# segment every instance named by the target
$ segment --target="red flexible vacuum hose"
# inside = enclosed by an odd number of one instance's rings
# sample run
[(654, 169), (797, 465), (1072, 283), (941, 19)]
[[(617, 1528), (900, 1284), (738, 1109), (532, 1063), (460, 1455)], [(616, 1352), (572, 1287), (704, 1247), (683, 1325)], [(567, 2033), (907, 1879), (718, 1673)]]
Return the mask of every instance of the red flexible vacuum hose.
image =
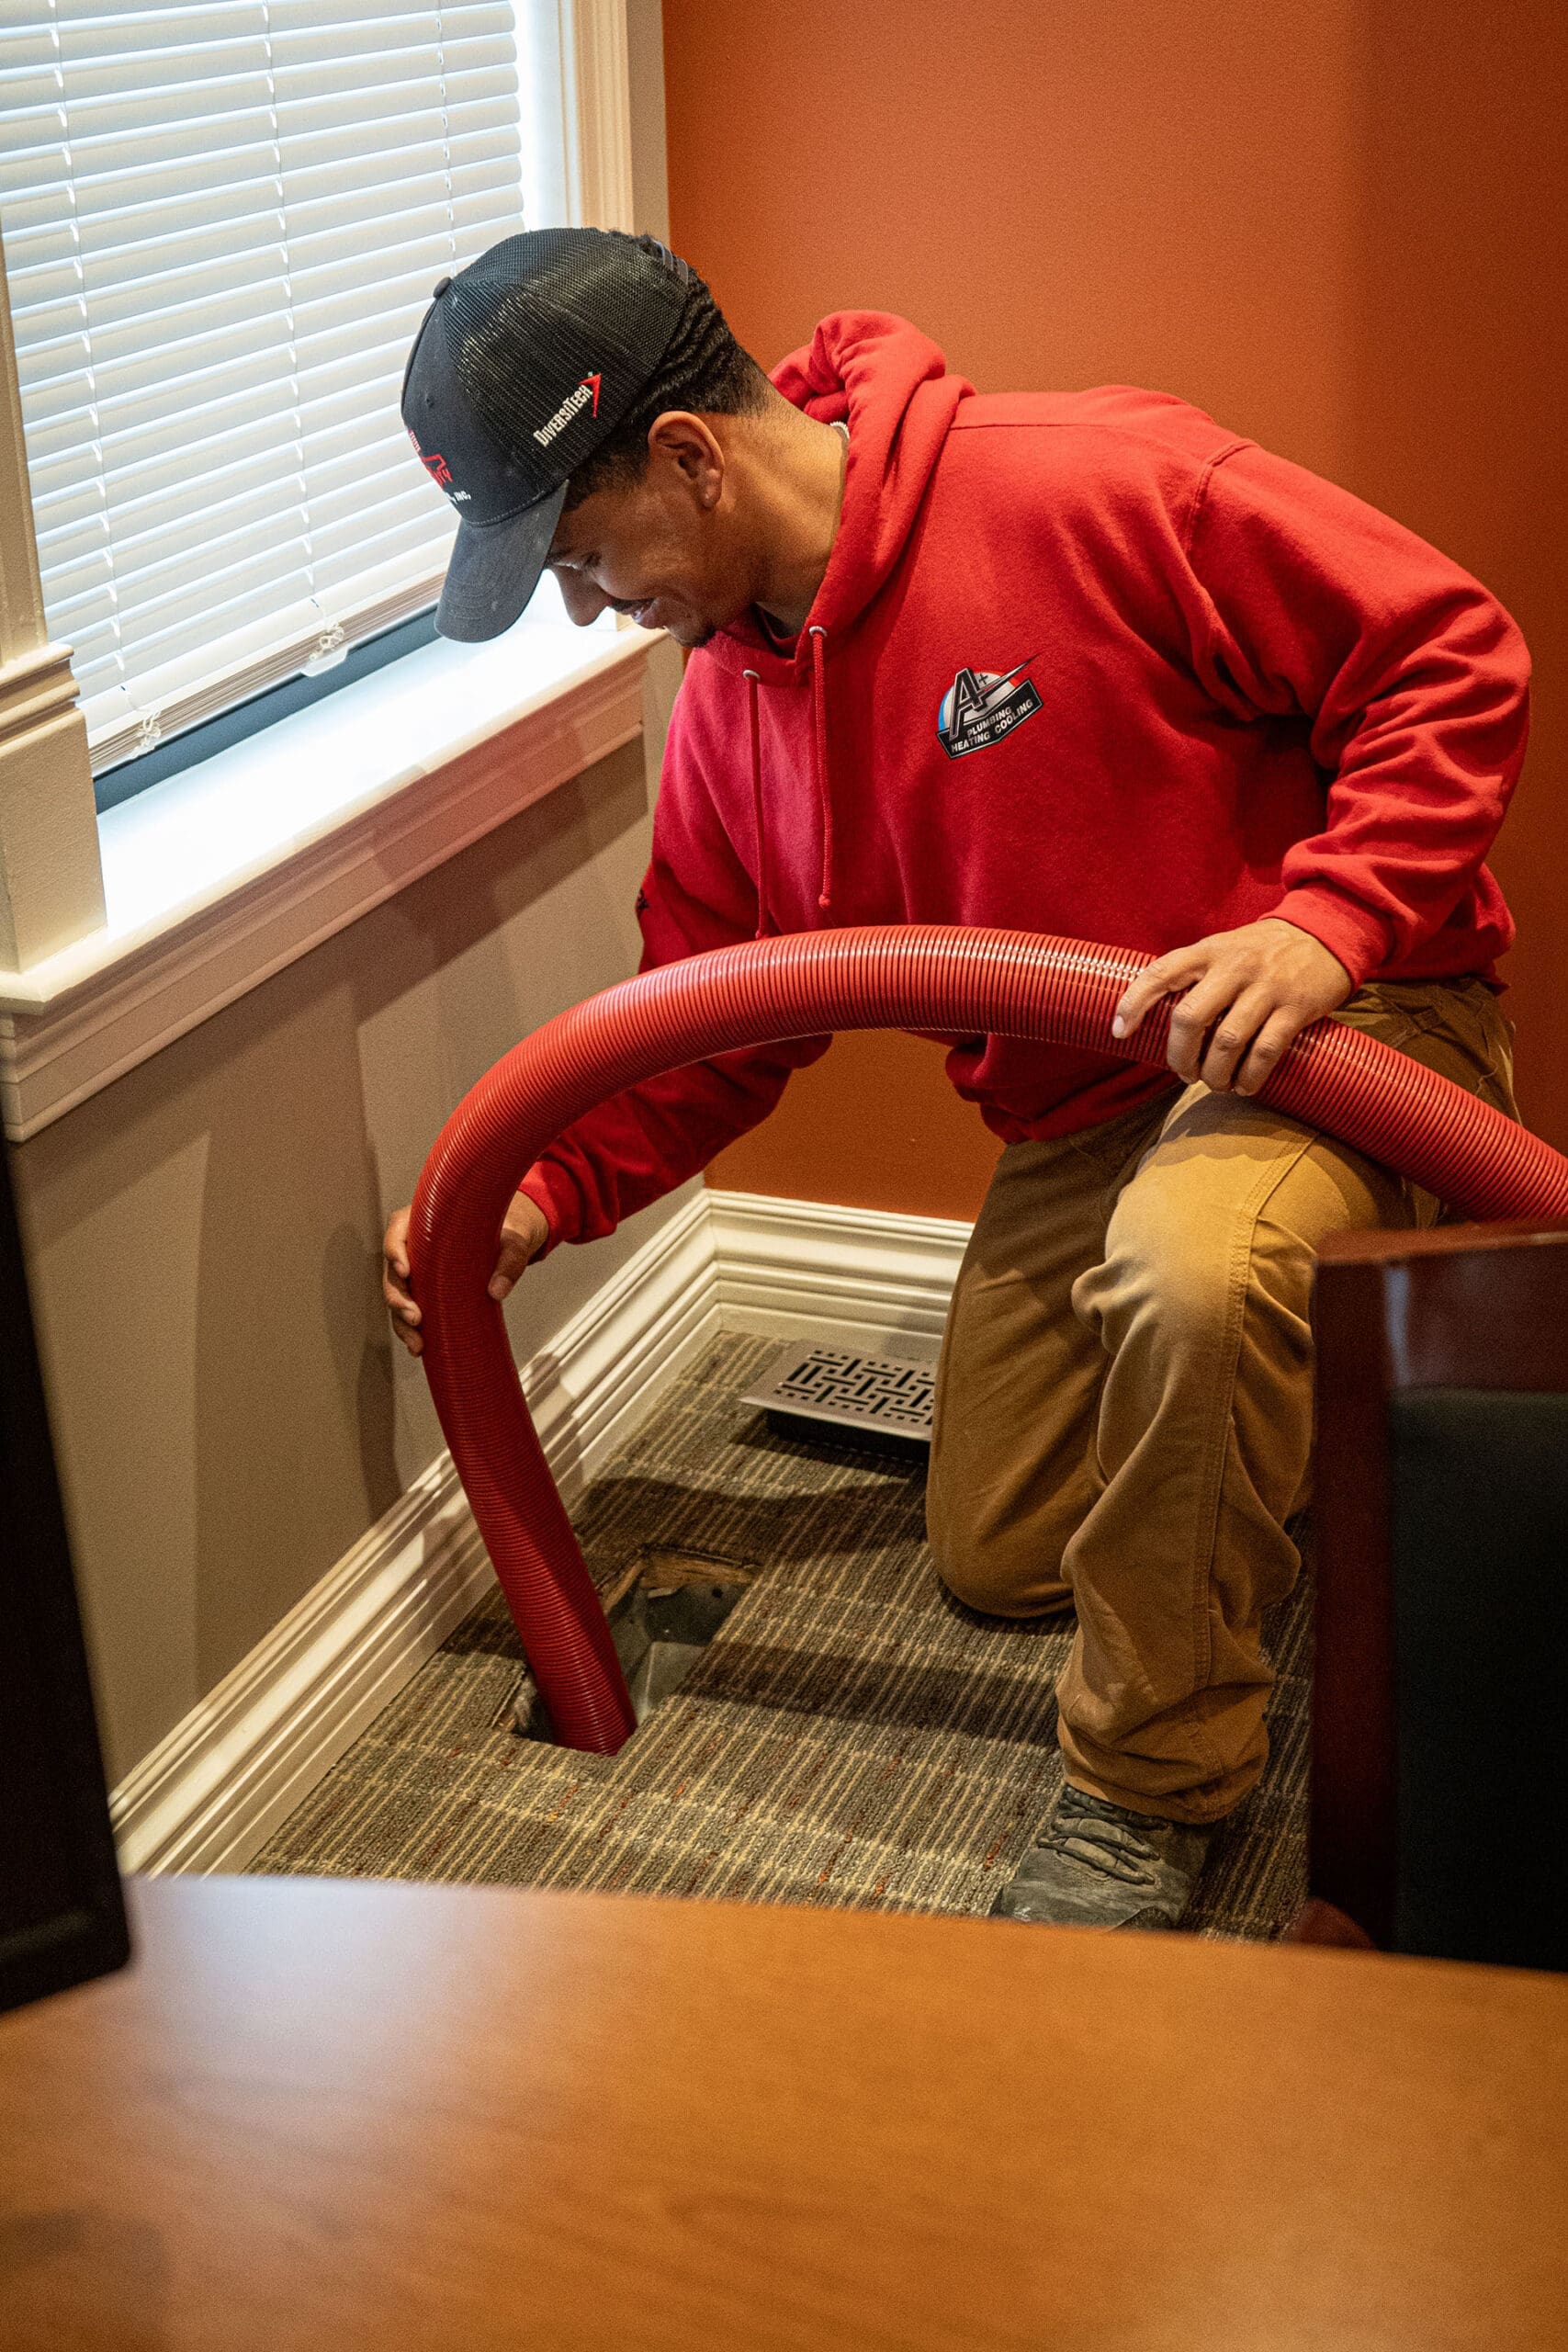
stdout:
[[(1110, 1035), (1114, 1005), (1149, 956), (1066, 940), (984, 930), (905, 927), (775, 937), (674, 963), (615, 987), (556, 1019), (514, 1047), (465, 1098), (438, 1138), (417, 1187), (410, 1235), (412, 1281), (423, 1308), (423, 1360), (442, 1427), (558, 1737), (568, 1746), (611, 1754), (635, 1727), (631, 1705), (604, 1613), (534, 1430), (514, 1369), (502, 1312), (487, 1295), (499, 1227), (521, 1174), (575, 1118), (615, 1093), (656, 1073), (740, 1047), (851, 1028), (901, 1027), (1032, 1038), (1163, 1066), (1170, 1009), (1168, 1000), (1124, 1041)], [(1495, 1109), (1394, 1049), (1344, 1023), (1324, 1019), (1303, 1033), (1281, 1059), (1260, 1098), (1384, 1163), (1476, 1218), (1568, 1218), (1568, 1159)]]

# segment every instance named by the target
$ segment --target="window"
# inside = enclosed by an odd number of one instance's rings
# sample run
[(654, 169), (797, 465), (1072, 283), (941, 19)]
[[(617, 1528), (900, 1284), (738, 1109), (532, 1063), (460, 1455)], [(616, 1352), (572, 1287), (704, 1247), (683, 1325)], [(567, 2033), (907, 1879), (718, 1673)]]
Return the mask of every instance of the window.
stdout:
[(412, 460), (397, 408), (405, 354), (435, 281), (530, 219), (561, 218), (562, 91), (558, 10), (552, 0), (445, 0), (422, 7), (369, 0), (185, 0), (145, 9), (118, 0), (12, 0), (0, 19), (0, 197), (38, 544), (51, 636), (72, 646), (96, 772), (107, 770), (283, 680), (316, 671), (433, 603), (454, 532), (450, 511)]

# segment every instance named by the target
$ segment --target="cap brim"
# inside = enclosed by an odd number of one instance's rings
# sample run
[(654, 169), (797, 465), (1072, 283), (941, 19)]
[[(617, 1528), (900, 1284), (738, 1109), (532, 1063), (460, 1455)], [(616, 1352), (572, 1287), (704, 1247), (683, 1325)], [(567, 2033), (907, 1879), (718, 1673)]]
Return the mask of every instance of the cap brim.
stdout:
[(436, 610), (435, 628), (442, 637), (468, 643), (491, 639), (508, 630), (520, 616), (538, 584), (569, 486), (565, 483), (511, 518), (484, 525), (460, 524)]

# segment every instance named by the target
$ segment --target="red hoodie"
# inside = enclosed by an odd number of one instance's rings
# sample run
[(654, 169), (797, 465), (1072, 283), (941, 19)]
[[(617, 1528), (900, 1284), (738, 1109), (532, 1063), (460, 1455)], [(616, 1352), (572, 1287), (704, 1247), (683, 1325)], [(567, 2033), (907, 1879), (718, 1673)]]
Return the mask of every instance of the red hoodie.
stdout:
[[(830, 316), (773, 379), (793, 403), (851, 432), (843, 511), (827, 571), (800, 638), (782, 650), (750, 618), (719, 634), (690, 660), (668, 739), (641, 914), (645, 968), (752, 936), (841, 925), (931, 923), (1018, 928), (1160, 952), (1276, 913), (1325, 944), (1354, 978), (1491, 975), (1514, 927), (1484, 857), (1502, 820), (1527, 738), (1528, 654), (1512, 619), (1472, 578), (1393, 521), (1172, 397), (1118, 386), (1070, 394), (977, 397), (918, 329), (885, 313)], [(523, 1181), (558, 1239), (592, 1239), (690, 1176), (773, 1107), (789, 1075), (830, 1042), (818, 1038), (725, 1056), (640, 1084), (577, 1122)], [(1174, 1087), (1170, 1073), (1033, 1042), (980, 1036), (950, 1042), (949, 1078), (1008, 1142), (1078, 1131)]]

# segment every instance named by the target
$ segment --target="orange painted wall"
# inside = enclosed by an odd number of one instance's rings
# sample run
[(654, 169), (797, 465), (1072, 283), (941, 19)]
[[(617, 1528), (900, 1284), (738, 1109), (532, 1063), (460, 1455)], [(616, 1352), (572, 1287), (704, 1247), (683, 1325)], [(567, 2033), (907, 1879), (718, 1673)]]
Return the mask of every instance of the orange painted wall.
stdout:
[[(1172, 390), (1384, 507), (1494, 586), (1526, 628), (1537, 662), (1536, 730), (1525, 781), (1494, 861), (1521, 925), (1507, 971), (1519, 1033), (1520, 1093), (1531, 1124), (1568, 1148), (1568, 797), (1562, 789), (1568, 739), (1568, 485), (1565, 481), (1568, 16), (1560, 0), (793, 0), (788, 8), (663, 0), (672, 240), (708, 277), (743, 343), (770, 364), (839, 305), (883, 306), (913, 317), (983, 390), (1133, 381)], [(938, 1215), (973, 1214), (996, 1148), (942, 1080), (938, 1049), (876, 1035), (841, 1039), (823, 1062), (795, 1079), (775, 1117), (714, 1165), (719, 1184)]]

